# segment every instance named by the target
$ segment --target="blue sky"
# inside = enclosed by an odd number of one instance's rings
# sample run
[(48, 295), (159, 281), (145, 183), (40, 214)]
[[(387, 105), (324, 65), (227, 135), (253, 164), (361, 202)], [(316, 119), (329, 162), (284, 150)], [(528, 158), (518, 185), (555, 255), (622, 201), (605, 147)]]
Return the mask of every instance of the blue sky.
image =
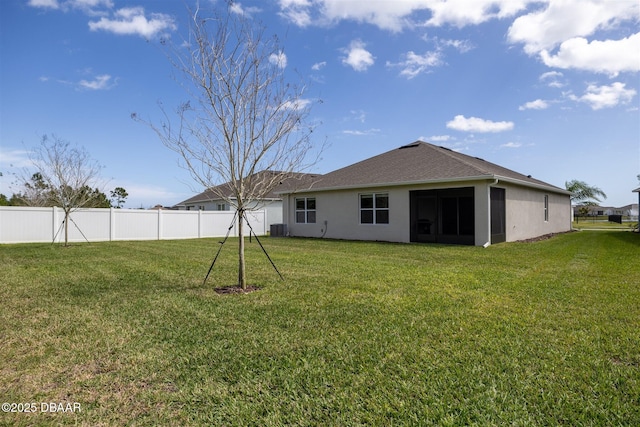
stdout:
[[(301, 75), (308, 83), (307, 99), (314, 102), (310, 120), (320, 124), (314, 133), (318, 144), (329, 143), (314, 171), (322, 174), (420, 139), (476, 156), (561, 187), (569, 180), (578, 179), (601, 188), (609, 196), (603, 205), (622, 206), (638, 200), (631, 190), (640, 186), (636, 177), (640, 172), (640, 3), (636, 0), (447, 0), (248, 0), (234, 3), (234, 13), (244, 13), (261, 22), (282, 41), (287, 74), (296, 82)], [(175, 80), (160, 39), (180, 40), (187, 27), (186, 1), (104, 0), (8, 0), (0, 2), (0, 171), (0, 192), (9, 195), (14, 191), (12, 174), (27, 166), (29, 150), (38, 145), (42, 134), (52, 134), (83, 147), (104, 166), (105, 191), (121, 186), (129, 191), (128, 208), (175, 204), (201, 191), (178, 163), (177, 155), (164, 147), (151, 129), (130, 119), (133, 111), (152, 120), (160, 116), (158, 101), (171, 108), (188, 98)], [(223, 1), (200, 0), (201, 10), (224, 6)]]

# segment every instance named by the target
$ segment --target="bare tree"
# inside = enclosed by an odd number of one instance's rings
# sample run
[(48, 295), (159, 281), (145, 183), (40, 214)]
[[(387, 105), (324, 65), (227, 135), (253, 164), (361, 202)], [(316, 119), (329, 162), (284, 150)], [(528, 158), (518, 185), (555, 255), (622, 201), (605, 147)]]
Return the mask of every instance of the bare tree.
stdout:
[(71, 213), (79, 208), (91, 206), (94, 201), (103, 194), (98, 188), (99, 184), (99, 173), (102, 167), (98, 162), (91, 158), (84, 148), (71, 146), (69, 142), (60, 139), (54, 135), (50, 137), (43, 135), (40, 146), (32, 152), (31, 161), (36, 172), (29, 178), (24, 177), (20, 178), (24, 187), (23, 199), (28, 205), (45, 206), (58, 206), (64, 210), (65, 246), (68, 246), (68, 227)]
[[(155, 124), (144, 121), (156, 132), (163, 144), (180, 155), (183, 164), (196, 182), (207, 188), (215, 189), (218, 184), (227, 183), (232, 192), (217, 194), (236, 209), (239, 240), (238, 259), (238, 285), (244, 289), (246, 285), (243, 225), (246, 211), (255, 208), (256, 203), (280, 183), (311, 166), (316, 161), (308, 159), (315, 149), (310, 138), (314, 126), (306, 124), (312, 101), (304, 98), (305, 86), (288, 84), (285, 80), (286, 57), (276, 37), (265, 37), (265, 27), (246, 15), (234, 13), (229, 8), (204, 17), (200, 10), (190, 11), (189, 39), (179, 46), (172, 44), (168, 46), (170, 60), (179, 73), (178, 79), (190, 98), (171, 117), (161, 105), (164, 121)], [(134, 120), (141, 119), (134, 113)]]

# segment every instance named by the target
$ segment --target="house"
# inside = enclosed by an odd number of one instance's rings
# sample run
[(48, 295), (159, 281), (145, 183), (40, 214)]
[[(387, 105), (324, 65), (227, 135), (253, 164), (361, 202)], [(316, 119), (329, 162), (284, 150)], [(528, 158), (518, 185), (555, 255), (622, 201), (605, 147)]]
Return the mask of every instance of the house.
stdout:
[(634, 217), (638, 215), (638, 204), (629, 204), (621, 207), (608, 207), (596, 205), (592, 206), (573, 206), (574, 217), (583, 216), (600, 216), (619, 215), (623, 216)]
[[(303, 173), (290, 173), (288, 178), (279, 183), (277, 187), (268, 193), (260, 200), (253, 201), (250, 205), (251, 209), (258, 209), (266, 211), (267, 225), (282, 223), (282, 197), (275, 192), (278, 191), (290, 191), (295, 190), (299, 186), (308, 187), (318, 175), (307, 174)], [(233, 195), (232, 188), (228, 182), (211, 188), (175, 205), (178, 210), (203, 210), (226, 211), (235, 209), (234, 202), (237, 198)], [(252, 175), (252, 179), (258, 182), (268, 182), (273, 175), (281, 172), (266, 171), (262, 171)]]
[(421, 141), (420, 140), (321, 176), (314, 184), (304, 190), (280, 192), (284, 202), (284, 219), (290, 236), (321, 237), (341, 239), (404, 242), (433, 242), (484, 246), (494, 243), (527, 239), (553, 233), (565, 232), (571, 230), (571, 210), (570, 193), (563, 189), (475, 157)]

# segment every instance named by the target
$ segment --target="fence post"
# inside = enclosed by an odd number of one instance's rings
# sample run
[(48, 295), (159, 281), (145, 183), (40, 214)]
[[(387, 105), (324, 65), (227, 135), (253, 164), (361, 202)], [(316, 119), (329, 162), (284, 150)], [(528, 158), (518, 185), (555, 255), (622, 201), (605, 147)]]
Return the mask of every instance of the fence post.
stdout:
[(57, 207), (53, 206), (52, 209), (52, 241), (55, 241), (56, 237), (57, 227), (58, 218), (57, 217)]
[(110, 226), (109, 237), (109, 241), (114, 241), (115, 239), (115, 210), (112, 206), (110, 209), (109, 222)]
[(198, 238), (201, 238), (202, 236), (202, 210), (199, 209), (198, 212), (198, 229), (197, 234)]
[(157, 212), (158, 212), (157, 219), (158, 228), (157, 231), (157, 239), (160, 240), (161, 240), (162, 236), (162, 218), (161, 209), (158, 209)]

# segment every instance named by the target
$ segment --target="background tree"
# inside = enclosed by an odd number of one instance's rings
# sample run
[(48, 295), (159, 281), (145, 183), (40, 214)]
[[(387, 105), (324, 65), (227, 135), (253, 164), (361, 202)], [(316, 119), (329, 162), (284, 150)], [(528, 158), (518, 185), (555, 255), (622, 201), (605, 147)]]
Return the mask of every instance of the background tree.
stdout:
[(128, 192), (124, 188), (120, 187), (116, 187), (115, 189), (110, 192), (111, 200), (111, 206), (120, 209), (124, 204), (128, 196)]
[(595, 205), (601, 202), (600, 197), (606, 199), (606, 195), (600, 188), (590, 185), (583, 181), (576, 180), (572, 180), (565, 183), (566, 189), (572, 193), (571, 199), (575, 204)]
[(89, 156), (83, 148), (71, 146), (69, 142), (60, 139), (55, 136), (43, 135), (40, 146), (33, 151), (31, 159), (34, 168), (37, 172), (27, 179), (21, 178), (24, 190), (22, 197), (27, 204), (38, 206), (57, 206), (63, 209), (64, 213), (65, 239), (65, 246), (68, 246), (68, 231), (70, 216), (73, 211), (83, 207), (94, 207), (97, 202), (101, 202), (100, 197), (105, 195), (99, 190), (99, 173), (102, 168), (100, 164)]
[(600, 188), (590, 185), (583, 181), (576, 180), (565, 182), (565, 188), (572, 193), (571, 200), (572, 204), (575, 204), (578, 208), (579, 215), (585, 216), (588, 214), (590, 206), (595, 206), (602, 201), (599, 197), (606, 199), (606, 195)]
[(244, 246), (244, 230), (245, 212), (255, 207), (255, 201), (262, 199), (282, 181), (307, 168), (315, 162), (308, 159), (313, 149), (310, 137), (314, 127), (304, 123), (309, 113), (310, 101), (303, 98), (305, 86), (288, 84), (285, 80), (284, 72), (286, 57), (276, 37), (265, 37), (265, 28), (248, 16), (231, 12), (228, 7), (205, 17), (198, 8), (190, 14), (189, 38), (179, 46), (169, 45), (169, 58), (178, 72), (181, 84), (188, 94), (188, 100), (182, 104), (171, 118), (161, 105), (164, 121), (156, 124), (146, 122), (157, 134), (164, 145), (180, 155), (184, 166), (190, 173), (194, 180), (205, 188), (213, 188), (220, 183), (229, 183), (231, 194), (217, 194), (236, 209), (239, 240), (238, 257), (238, 285), (246, 289)]

